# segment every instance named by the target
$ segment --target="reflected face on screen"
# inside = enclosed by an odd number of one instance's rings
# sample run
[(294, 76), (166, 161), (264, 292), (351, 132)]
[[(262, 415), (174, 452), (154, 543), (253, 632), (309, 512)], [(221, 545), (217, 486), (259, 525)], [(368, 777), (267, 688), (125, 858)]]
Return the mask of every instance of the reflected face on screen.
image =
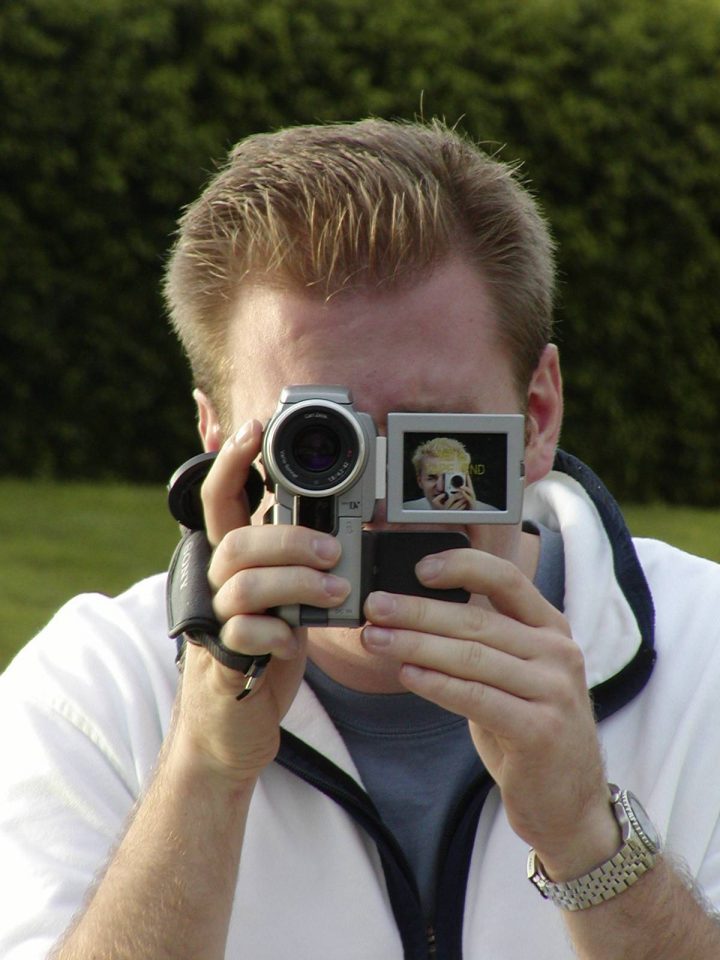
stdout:
[(445, 490), (445, 478), (448, 473), (465, 475), (465, 465), (455, 461), (430, 457), (424, 457), (421, 462), (421, 468), (417, 478), (418, 485), (427, 499), (431, 502), (443, 492), (450, 492)]

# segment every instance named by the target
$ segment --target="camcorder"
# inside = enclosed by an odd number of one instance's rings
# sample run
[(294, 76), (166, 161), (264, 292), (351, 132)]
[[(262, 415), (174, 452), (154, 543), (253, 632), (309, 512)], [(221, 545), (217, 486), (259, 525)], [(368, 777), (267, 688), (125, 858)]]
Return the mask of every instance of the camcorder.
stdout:
[[(380, 434), (371, 416), (355, 409), (350, 391), (340, 386), (286, 386), (276, 409), (264, 429), (262, 453), (265, 481), (254, 467), (245, 489), (253, 512), (268, 489), (275, 499), (263, 520), (278, 525), (301, 525), (336, 536), (342, 545), (341, 558), (332, 572), (349, 580), (352, 589), (344, 602), (331, 610), (304, 605), (283, 606), (272, 611), (294, 626), (358, 626), (364, 622), (363, 605), (369, 591), (380, 590), (464, 602), (470, 597), (465, 590), (430, 590), (418, 582), (414, 566), (425, 555), (469, 544), (463, 531), (446, 529), (472, 524), (516, 524), (521, 518), (524, 482), (524, 416), (456, 413), (389, 413), (384, 436)], [(169, 509), (188, 533), (204, 529), (199, 489), (215, 455), (206, 453), (187, 462), (173, 476), (169, 488)], [(364, 530), (384, 499), (387, 523), (421, 525), (424, 530)], [(446, 496), (429, 498), (423, 488), (427, 475), (440, 476)], [(173, 564), (180, 584), (184, 562), (188, 581), (191, 562), (179, 557)], [(452, 494), (462, 489), (466, 491), (461, 510)], [(442, 524), (443, 530), (427, 529)]]

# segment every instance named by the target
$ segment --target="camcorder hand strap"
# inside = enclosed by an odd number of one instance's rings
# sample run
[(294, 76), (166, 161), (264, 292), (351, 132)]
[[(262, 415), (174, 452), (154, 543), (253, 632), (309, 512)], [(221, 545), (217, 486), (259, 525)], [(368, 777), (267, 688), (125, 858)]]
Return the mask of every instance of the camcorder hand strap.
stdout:
[(202, 455), (189, 461), (176, 471), (170, 483), (169, 498), (171, 510), (184, 531), (172, 557), (168, 574), (166, 596), (169, 636), (176, 640), (177, 650), (176, 662), (181, 670), (184, 659), (186, 641), (205, 647), (214, 658), (224, 666), (237, 671), (246, 677), (246, 685), (236, 699), (241, 700), (250, 693), (270, 660), (270, 654), (255, 656), (235, 652), (220, 641), (220, 624), (214, 614), (211, 591), (207, 575), (212, 549), (205, 532), (199, 501), (199, 486), (215, 455)]
[(242, 654), (232, 650), (222, 643), (219, 637), (220, 625), (213, 613), (212, 599), (207, 573), (212, 548), (203, 530), (195, 530), (184, 533), (175, 551), (170, 565), (167, 584), (167, 611), (170, 637), (176, 640), (177, 648), (176, 661), (181, 668), (184, 658), (186, 641), (205, 647), (214, 658), (224, 666), (242, 673), (247, 682), (237, 699), (241, 699), (249, 694), (270, 660), (270, 655), (256, 656)]

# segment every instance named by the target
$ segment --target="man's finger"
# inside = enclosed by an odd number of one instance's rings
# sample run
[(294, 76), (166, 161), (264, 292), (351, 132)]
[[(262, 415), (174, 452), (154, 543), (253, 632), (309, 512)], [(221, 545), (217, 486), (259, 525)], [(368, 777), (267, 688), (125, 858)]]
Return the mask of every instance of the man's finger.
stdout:
[(435, 587), (463, 587), (472, 594), (487, 597), (496, 611), (527, 625), (537, 627), (548, 626), (567, 632), (567, 623), (563, 614), (550, 604), (512, 562), (478, 550), (458, 549), (432, 555), (424, 558), (416, 566), (416, 573), (421, 583)]
[(260, 451), (262, 428), (258, 420), (250, 420), (237, 433), (227, 440), (221, 449), (203, 485), (201, 494), (208, 537), (212, 545), (216, 547), (225, 534), (231, 530), (249, 523), (249, 511), (245, 487), (251, 465)]

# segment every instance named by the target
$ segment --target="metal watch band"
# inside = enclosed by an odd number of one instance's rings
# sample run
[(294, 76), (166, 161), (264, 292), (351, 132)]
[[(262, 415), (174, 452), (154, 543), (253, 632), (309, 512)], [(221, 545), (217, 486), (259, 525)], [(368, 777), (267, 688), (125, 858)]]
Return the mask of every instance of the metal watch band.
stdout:
[(527, 872), (528, 878), (543, 896), (560, 908), (571, 911), (583, 910), (611, 899), (626, 890), (654, 866), (660, 847), (659, 838), (636, 797), (627, 791), (622, 791), (614, 784), (609, 784), (611, 805), (622, 831), (622, 846), (615, 855), (586, 874), (576, 879), (563, 882), (554, 882), (546, 874), (535, 851), (530, 850)]
[(528, 875), (542, 895), (563, 909), (571, 911), (586, 909), (608, 900), (623, 892), (638, 880), (652, 865), (645, 862), (645, 857), (638, 855), (628, 858), (621, 851), (612, 858), (580, 878), (562, 883), (554, 883), (546, 876), (534, 851), (531, 851), (528, 861)]

